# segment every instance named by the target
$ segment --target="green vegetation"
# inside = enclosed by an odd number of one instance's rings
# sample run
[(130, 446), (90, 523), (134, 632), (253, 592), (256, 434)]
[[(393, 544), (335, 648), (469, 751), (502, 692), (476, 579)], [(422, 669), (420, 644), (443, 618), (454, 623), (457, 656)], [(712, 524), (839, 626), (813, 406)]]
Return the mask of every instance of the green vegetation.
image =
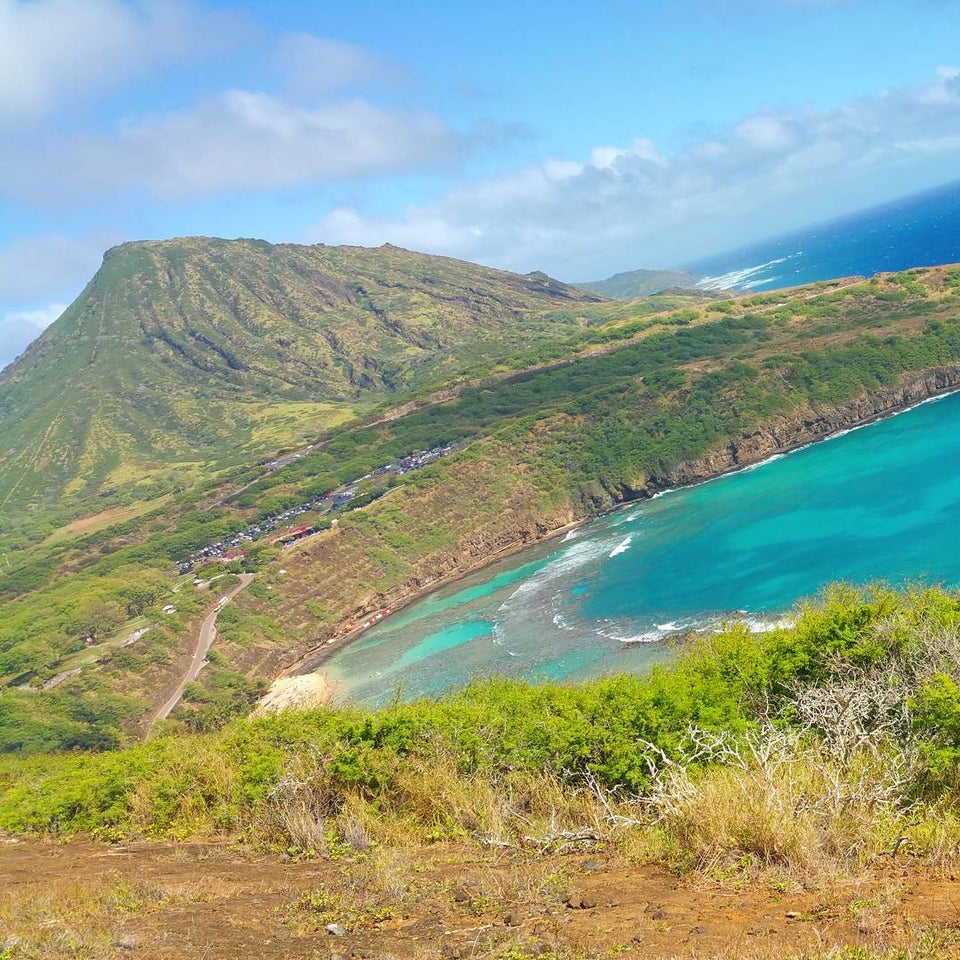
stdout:
[(122, 751), (3, 760), (0, 764), (0, 828), (17, 832), (93, 832), (108, 837), (234, 834), (300, 851), (327, 852), (414, 835), (424, 840), (472, 836), (511, 842), (543, 815), (559, 830), (590, 813), (622, 847), (646, 858), (702, 868), (720, 861), (817, 871), (829, 864), (849, 868), (891, 850), (944, 863), (955, 856), (960, 830), (955, 812), (960, 725), (960, 595), (932, 588), (900, 593), (879, 587), (862, 592), (840, 585), (796, 612), (796, 625), (756, 636), (740, 626), (692, 641), (671, 664), (643, 677), (617, 676), (573, 686), (486, 680), (444, 699), (394, 705), (383, 710), (323, 709), (235, 721), (216, 734), (190, 737), (171, 734)]

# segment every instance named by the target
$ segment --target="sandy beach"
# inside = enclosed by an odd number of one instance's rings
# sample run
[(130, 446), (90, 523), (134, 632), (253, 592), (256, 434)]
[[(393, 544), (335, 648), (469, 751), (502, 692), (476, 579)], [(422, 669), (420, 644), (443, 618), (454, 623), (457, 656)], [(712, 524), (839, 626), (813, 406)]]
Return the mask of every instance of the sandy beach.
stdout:
[(335, 690), (335, 684), (322, 672), (294, 676), (281, 677), (273, 681), (268, 691), (259, 702), (252, 715), (259, 716), (268, 713), (291, 709), (296, 710), (312, 708), (329, 702)]

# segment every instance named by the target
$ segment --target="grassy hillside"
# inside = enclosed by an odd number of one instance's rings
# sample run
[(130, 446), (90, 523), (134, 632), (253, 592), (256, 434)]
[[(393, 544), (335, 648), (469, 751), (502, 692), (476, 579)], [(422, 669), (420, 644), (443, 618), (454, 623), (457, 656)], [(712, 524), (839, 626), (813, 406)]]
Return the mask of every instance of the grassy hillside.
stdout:
[[(146, 499), (189, 484), (211, 468), (252, 460), (279, 447), (311, 439), (379, 402), (459, 375), (464, 369), (514, 351), (521, 345), (583, 323), (571, 310), (597, 299), (538, 274), (521, 276), (390, 247), (375, 249), (280, 245), (250, 240), (192, 239), (125, 244), (106, 253), (102, 268), (71, 307), (0, 378), (0, 509), (6, 517), (40, 505), (79, 503), (92, 499)], [(548, 314), (561, 306), (567, 311), (557, 319)]]
[(640, 270), (617, 273), (604, 280), (577, 283), (578, 288), (615, 300), (630, 300), (653, 295), (672, 288), (694, 288), (699, 278), (685, 271), (677, 270)]
[(960, 831), (955, 809), (960, 709), (960, 602), (956, 594), (927, 589), (904, 595), (878, 588), (863, 592), (839, 586), (796, 612), (796, 624), (756, 636), (741, 625), (696, 641), (672, 663), (644, 677), (619, 676), (575, 686), (485, 681), (443, 700), (400, 704), (378, 711), (343, 709), (290, 713), (234, 723), (213, 737), (166, 736), (122, 752), (3, 761), (0, 767), (0, 829), (65, 833), (90, 830), (108, 836), (245, 834), (300, 851), (329, 852), (362, 836), (365, 844), (389, 841), (416, 831), (421, 840), (469, 836), (511, 842), (532, 826), (521, 814), (546, 817), (552, 802), (554, 831), (573, 830), (592, 800), (596, 822), (637, 831), (653, 858), (703, 867), (721, 858), (745, 866), (752, 863), (818, 870), (830, 863), (850, 868), (906, 841), (913, 856), (955, 857)]

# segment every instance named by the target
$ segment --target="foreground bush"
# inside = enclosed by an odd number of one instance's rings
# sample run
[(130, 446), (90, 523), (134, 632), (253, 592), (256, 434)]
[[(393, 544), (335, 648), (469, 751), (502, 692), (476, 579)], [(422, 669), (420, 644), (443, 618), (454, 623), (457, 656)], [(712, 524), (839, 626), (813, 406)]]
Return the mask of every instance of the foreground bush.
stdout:
[(66, 833), (89, 830), (102, 836), (243, 834), (303, 851), (328, 852), (399, 839), (474, 836), (493, 842), (560, 844), (628, 825), (657, 855), (701, 866), (748, 859), (808, 869), (912, 848), (949, 861), (956, 847), (956, 818), (945, 815), (956, 793), (960, 723), (960, 596), (939, 589), (893, 590), (838, 587), (797, 611), (795, 626), (753, 636), (742, 625), (695, 639), (668, 665), (643, 676), (615, 676), (569, 687), (486, 679), (440, 701), (425, 700), (374, 711), (352, 708), (293, 712), (234, 723), (215, 735), (163, 737), (123, 751), (5, 761), (0, 770), (0, 830)]

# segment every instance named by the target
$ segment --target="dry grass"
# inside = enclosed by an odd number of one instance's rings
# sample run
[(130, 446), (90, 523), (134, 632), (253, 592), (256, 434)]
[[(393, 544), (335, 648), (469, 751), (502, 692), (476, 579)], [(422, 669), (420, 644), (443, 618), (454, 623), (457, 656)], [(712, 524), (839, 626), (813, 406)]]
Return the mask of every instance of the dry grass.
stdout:
[(389, 792), (372, 798), (358, 790), (344, 794), (332, 788), (324, 770), (324, 758), (299, 756), (272, 793), (264, 818), (252, 831), (269, 842), (282, 843), (297, 852), (328, 855), (343, 852), (363, 852), (375, 846), (401, 847), (445, 840), (471, 839), (491, 847), (534, 847), (540, 849), (574, 849), (600, 840), (608, 810), (590, 790), (565, 787), (555, 776), (525, 774), (497, 780), (484, 774), (463, 775), (450, 758), (413, 762), (391, 772)]
[(858, 750), (843, 759), (827, 755), (820, 744), (770, 729), (730, 750), (727, 764), (704, 769), (668, 763), (656, 772), (654, 789), (638, 803), (632, 838), (625, 843), (629, 856), (678, 862), (714, 874), (776, 868), (803, 883), (823, 883), (836, 876), (854, 874), (879, 857), (920, 852), (944, 866), (955, 861), (960, 835), (960, 819), (911, 802), (904, 794), (895, 755), (881, 751)]
[(165, 884), (142, 878), (132, 880), (118, 873), (95, 881), (59, 881), (31, 884), (31, 896), (24, 896), (22, 891), (14, 890), (0, 894), (0, 958), (14, 958), (26, 960), (106, 960), (115, 956), (118, 945), (123, 950), (122, 929), (139, 918), (179, 904), (204, 902), (223, 895), (224, 891), (213, 887), (209, 881)]
[(221, 832), (223, 823), (230, 821), (232, 814), (223, 809), (232, 794), (236, 771), (227, 758), (217, 751), (198, 745), (197, 749), (185, 752), (177, 758), (171, 757), (164, 766), (162, 778), (145, 778), (138, 780), (129, 798), (130, 821), (136, 830), (146, 835), (162, 833), (175, 839), (214, 836)]

